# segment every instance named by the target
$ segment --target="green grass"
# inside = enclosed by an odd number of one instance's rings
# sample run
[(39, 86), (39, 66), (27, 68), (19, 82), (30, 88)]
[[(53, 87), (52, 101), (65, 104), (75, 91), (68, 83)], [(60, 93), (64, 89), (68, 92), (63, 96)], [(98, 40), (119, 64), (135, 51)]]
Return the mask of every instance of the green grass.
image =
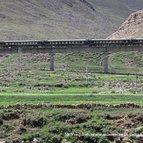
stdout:
[(130, 94), (125, 95), (121, 94), (114, 94), (110, 95), (106, 94), (101, 94), (85, 93), (87, 92), (81, 93), (62, 93), (58, 92), (60, 93), (49, 93), (45, 94), (39, 93), (35, 94), (31, 93), (22, 93), (12, 94), (4, 93), (0, 93), (0, 105), (4, 105), (22, 103), (33, 104), (42, 103), (61, 104), (78, 104), (89, 103), (93, 103), (100, 104), (98, 103), (105, 104), (119, 104), (130, 103), (143, 104), (143, 95), (137, 94), (139, 95), (133, 95), (135, 94), (130, 95)]
[[(17, 64), (18, 60), (17, 55), (6, 57), (2, 57), (2, 61), (5, 61), (0, 63), (0, 72), (1, 76), (0, 89), (0, 104), (3, 105), (22, 103), (31, 103), (35, 104), (40, 103), (65, 104), (95, 103), (100, 103), (102, 104), (107, 103), (111, 104), (128, 103), (132, 103), (143, 104), (142, 101), (143, 97), (142, 96), (143, 92), (142, 88), (143, 84), (143, 77), (141, 76), (137, 77), (136, 75), (111, 75), (91, 73), (90, 71), (92, 68), (98, 70), (99, 68), (97, 65), (101, 66), (99, 61), (102, 60), (102, 56), (97, 63), (94, 63), (99, 55), (96, 55), (91, 53), (88, 55), (90, 59), (87, 64), (88, 68), (88, 73), (86, 73), (85, 66), (85, 62), (83, 62), (84, 57), (84, 53), (70, 53), (65, 55), (57, 54), (56, 61), (56, 66), (61, 65), (63, 59), (65, 60), (64, 64), (68, 67), (68, 71), (59, 71), (51, 72), (46, 69), (48, 65), (45, 61), (47, 54), (28, 55), (23, 55), (22, 60), (20, 74), (19, 72), (19, 68)], [(118, 63), (115, 58), (116, 54), (109, 58), (113, 61), (113, 65), (117, 63), (121, 65), (125, 64), (122, 61), (125, 54), (121, 52), (117, 58)], [(71, 69), (76, 70), (73, 73)], [(80, 70), (81, 67), (85, 70)], [(135, 55), (135, 53), (130, 53)], [(125, 70), (121, 71), (124, 72)], [(132, 94), (137, 93), (139, 94)]]

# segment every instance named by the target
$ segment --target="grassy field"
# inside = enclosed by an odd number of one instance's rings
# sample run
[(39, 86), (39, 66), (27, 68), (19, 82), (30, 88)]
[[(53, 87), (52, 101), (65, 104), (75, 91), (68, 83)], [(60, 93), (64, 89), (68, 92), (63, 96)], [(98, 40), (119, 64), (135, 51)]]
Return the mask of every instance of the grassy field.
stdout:
[[(143, 76), (129, 75), (111, 75), (92, 73), (92, 71), (102, 71), (101, 64), (102, 59), (102, 55), (97, 55), (92, 53), (88, 54), (88, 61), (84, 61), (85, 57), (84, 53), (69, 53), (65, 55), (61, 54), (57, 54), (56, 59), (56, 71), (52, 72), (51, 73), (48, 69), (48, 54), (28, 55), (23, 55), (22, 58), (21, 63), (18, 62), (18, 56), (16, 55), (5, 57), (1, 57), (0, 70), (1, 77), (0, 78), (1, 82), (0, 83), (0, 104), (6, 104), (29, 103), (40, 103), (63, 104), (67, 104), (94, 103), (107, 103), (111, 104), (128, 103), (133, 103), (142, 104), (143, 82)], [(112, 66), (116, 65), (120, 66), (117, 68), (122, 71), (122, 73), (130, 72), (135, 73), (136, 69), (133, 65), (132, 68), (127, 67), (123, 62), (125, 57), (124, 53), (118, 53), (111, 55), (110, 60)], [(138, 59), (137, 63), (141, 63), (142, 59)], [(132, 53), (137, 60), (136, 53)], [(141, 74), (142, 67), (140, 67), (140, 71), (137, 72)], [(96, 66), (94, 65), (94, 61), (96, 61)], [(116, 56), (119, 54), (121, 56)]]
[[(16, 55), (4, 57), (0, 57), (0, 136), (0, 142), (5, 141), (8, 143), (22, 142), (27, 143), (32, 143), (36, 141), (40, 143), (76, 143), (74, 142), (83, 143), (109, 143), (119, 141), (123, 142), (123, 140), (128, 141), (141, 141), (137, 136), (133, 137), (129, 136), (132, 134), (142, 134), (143, 130), (142, 128), (143, 122), (142, 123), (143, 112), (142, 108), (138, 109), (136, 108), (130, 109), (124, 108), (98, 107), (89, 109), (81, 108), (72, 109), (70, 108), (40, 108), (36, 109), (33, 104), (66, 104), (118, 104), (133, 103), (143, 105), (143, 76), (131, 75), (123, 75), (99, 74), (94, 71), (102, 71), (102, 55), (90, 54), (88, 56), (88, 61), (84, 61), (85, 57), (83, 53), (72, 53), (64, 55), (57, 53), (56, 60), (56, 71), (52, 72), (48, 69), (48, 54), (30, 55), (23, 55), (21, 62), (17, 62), (20, 58)], [(134, 65), (129, 68), (126, 66), (123, 58), (125, 57), (124, 53), (120, 53), (121, 58), (117, 56), (119, 53), (110, 56), (110, 60), (113, 64), (110, 70), (120, 71), (125, 73), (129, 72), (136, 73), (136, 71), (141, 74), (142, 70), (142, 66), (138, 72)], [(16, 104), (29, 104), (33, 106), (32, 108), (27, 107), (19, 109), (14, 106), (7, 109), (3, 105), (14, 105)], [(119, 133), (124, 135), (129, 134), (127, 137), (119, 137)], [(138, 59), (139, 65), (143, 59)], [(117, 136), (113, 136), (114, 133)]]
[[(57, 92), (47, 93), (43, 94), (43, 93), (5, 93), (0, 93), (0, 105), (19, 104), (25, 104), (23, 103), (32, 104), (36, 104), (40, 103), (42, 104), (46, 103), (53, 104), (85, 104), (89, 103), (106, 104), (123, 104), (128, 103), (143, 104), (143, 96), (140, 94), (101, 94), (97, 94), (93, 92), (87, 92), (89, 91), (83, 92), (83, 91), (79, 93), (70, 93), (66, 93), (67, 91), (62, 90), (60, 93), (60, 90), (57, 94)], [(76, 91), (76, 88), (74, 88), (74, 91)]]

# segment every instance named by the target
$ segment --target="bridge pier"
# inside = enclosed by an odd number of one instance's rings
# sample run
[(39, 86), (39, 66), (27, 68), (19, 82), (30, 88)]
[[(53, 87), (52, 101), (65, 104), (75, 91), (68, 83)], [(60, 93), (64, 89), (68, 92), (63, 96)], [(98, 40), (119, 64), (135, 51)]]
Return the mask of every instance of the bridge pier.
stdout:
[(18, 47), (18, 55), (19, 57), (18, 62), (19, 74), (21, 74), (21, 70), (23, 69), (21, 69), (22, 59), (22, 48), (20, 47)]
[(22, 48), (20, 47), (18, 47), (18, 53), (20, 57), (22, 54)]
[(54, 62), (55, 58), (54, 60), (55, 53), (53, 52), (51, 52), (49, 53), (50, 57), (50, 71), (54, 71), (55, 69), (55, 60)]
[(104, 57), (103, 62), (104, 72), (105, 74), (109, 73), (109, 66), (108, 55), (108, 51), (105, 51), (104, 53)]

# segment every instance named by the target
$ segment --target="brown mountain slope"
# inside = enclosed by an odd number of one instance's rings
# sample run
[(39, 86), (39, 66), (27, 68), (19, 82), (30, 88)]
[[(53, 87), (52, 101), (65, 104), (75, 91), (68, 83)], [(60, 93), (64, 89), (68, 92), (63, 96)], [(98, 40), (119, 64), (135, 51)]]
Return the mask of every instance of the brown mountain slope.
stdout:
[(107, 38), (127, 38), (125, 37), (130, 38), (134, 38), (138, 37), (142, 38), (141, 37), (143, 38), (143, 10), (139, 10), (141, 11), (138, 11), (134, 13), (132, 13), (124, 23), (119, 27), (118, 31), (114, 33), (110, 36)]
[[(75, 38), (102, 38), (106, 37), (112, 33), (128, 16), (130, 14), (135, 10), (139, 10), (140, 6), (143, 2), (142, 0), (135, 0), (137, 1), (130, 0), (133, 2), (128, 2), (128, 0), (0, 0), (0, 39), (52, 39)], [(134, 7), (130, 4), (134, 2)]]

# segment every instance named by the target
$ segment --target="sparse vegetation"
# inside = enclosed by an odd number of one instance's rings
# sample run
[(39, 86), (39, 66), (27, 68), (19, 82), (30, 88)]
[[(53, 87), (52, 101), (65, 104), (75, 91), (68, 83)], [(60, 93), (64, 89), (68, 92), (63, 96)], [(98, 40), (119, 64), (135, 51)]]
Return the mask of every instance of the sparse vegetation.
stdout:
[[(94, 73), (90, 72), (86, 73), (85, 69), (85, 65), (82, 61), (83, 54), (80, 54), (78, 59), (77, 54), (73, 66), (72, 61), (66, 59), (66, 65), (68, 65), (68, 69), (64, 71), (63, 69), (52, 72), (48, 71), (46, 60), (46, 54), (42, 55), (37, 55), (30, 56), (24, 55), (19, 69), (19, 64), (17, 64), (17, 55), (5, 57), (1, 57), (2, 62), (0, 63), (1, 69), (0, 71), (2, 76), (1, 80), (0, 105), (0, 138), (8, 143), (21, 142), (46, 142), (57, 143), (72, 142), (70, 143), (79, 142), (100, 142), (106, 142), (104, 143), (114, 142), (118, 140), (122, 141), (127, 138), (113, 136), (112, 134), (122, 134), (131, 133), (142, 133), (142, 129), (138, 127), (142, 126), (141, 113), (142, 115), (142, 106), (136, 106), (134, 105), (124, 108), (124, 104), (115, 108), (102, 106), (100, 107), (91, 106), (89, 109), (88, 104), (119, 104), (134, 103), (142, 105), (142, 76), (136, 77), (136, 75), (107, 75)], [(58, 60), (61, 55), (57, 55), (56, 65), (59, 67), (63, 61)], [(77, 104), (78, 108), (64, 107), (64, 105)], [(88, 71), (92, 70), (97, 67), (92, 67), (94, 60), (87, 66), (89, 66)], [(31, 107), (21, 106), (20, 104), (31, 105)], [(136, 137), (132, 137), (131, 140), (140, 140)], [(5, 105), (17, 105), (9, 108)], [(99, 134), (111, 134), (105, 136), (99, 136)], [(47, 104), (47, 108), (41, 105)], [(63, 109), (61, 105), (58, 107), (59, 104), (63, 104)], [(55, 107), (51, 105), (57, 105), (56, 109)], [(97, 65), (101, 65), (100, 61)], [(76, 55), (71, 54), (71, 57)], [(77, 64), (74, 64), (78, 60)], [(38, 58), (41, 56), (42, 59)], [(130, 140), (130, 138), (126, 139)]]
[[(49, 56), (47, 53), (43, 54), (23, 54), (21, 58), (17, 55), (0, 55), (0, 143), (79, 143), (107, 143), (114, 142), (118, 143), (135, 142), (142, 142), (142, 137), (137, 135), (143, 134), (143, 87), (143, 76), (137, 76), (138, 73), (143, 74), (143, 60), (141, 52), (121, 52), (109, 54), (109, 59), (110, 65), (109, 70), (113, 73), (131, 73), (135, 75), (107, 75), (94, 73), (103, 71), (103, 53), (88, 53), (86, 50), (86, 53), (74, 53), (56, 54), (56, 72), (50, 72), (48, 68), (49, 64)], [(0, 21), (1, 25), (0, 29), (1, 33), (0, 35), (1, 39), (55, 39), (78, 38), (93, 39), (107, 36), (113, 32), (130, 13), (141, 8), (142, 0), (106, 0), (108, 1), (100, 0), (65, 0), (61, 1), (57, 0), (46, 0), (42, 1), (34, 0), (16, 1), (12, 0), (0, 1), (1, 10)], [(132, 18), (138, 27), (141, 21), (135, 22), (138, 14)], [(141, 30), (137, 30), (136, 37), (141, 35)], [(120, 29), (125, 29), (123, 25)], [(126, 32), (127, 35), (132, 32)], [(134, 28), (130, 29), (134, 32)]]
[(57, 0), (51, 1), (53, 0), (38, 1), (40, 0), (20, 1), (8, 0), (4, 1), (0, 1), (1, 9), (1, 13), (0, 17), (2, 26), (0, 28), (1, 33), (0, 35), (0, 39), (56, 39), (85, 38), (85, 39), (89, 38), (93, 38), (106, 37), (115, 31), (118, 26), (135, 10), (141, 9), (142, 1), (140, 0), (136, 0), (136, 2), (132, 1), (132, 3), (136, 3), (134, 5), (130, 5), (131, 2), (128, 2), (128, 0), (121, 1), (115, 0), (106, 1), (102, 0), (74, 0), (70, 0), (72, 1), (67, 0), (61, 1)]
[[(12, 113), (19, 114), (19, 118), (13, 119), (11, 118), (7, 121), (1, 116), (3, 123), (0, 127), (0, 131), (4, 133), (5, 131), (5, 136), (0, 137), (5, 139), (9, 143), (13, 141), (22, 142), (22, 141), (27, 142), (31, 142), (35, 140), (39, 142), (52, 142), (50, 143), (58, 142), (60, 143), (65, 141), (73, 143), (77, 141), (90, 143), (89, 142), (112, 142), (117, 140), (116, 136), (111, 136), (114, 134), (125, 134), (127, 129), (130, 135), (134, 133), (134, 132), (138, 133), (138, 132), (142, 133), (141, 128), (139, 130), (139, 126), (142, 126), (143, 123), (141, 119), (142, 115), (142, 109), (128, 109), (122, 110), (124, 109), (100, 108), (96, 108), (91, 110), (83, 109), (45, 109), (47, 108), (39, 109), (25, 109), (13, 110), (0, 109), (1, 115), (9, 113), (10, 114)], [(102, 137), (98, 136), (101, 134), (111, 134), (109, 137), (109, 135)], [(131, 121), (135, 124), (131, 124), (130, 122)], [(117, 138), (123, 140), (124, 138)]]

